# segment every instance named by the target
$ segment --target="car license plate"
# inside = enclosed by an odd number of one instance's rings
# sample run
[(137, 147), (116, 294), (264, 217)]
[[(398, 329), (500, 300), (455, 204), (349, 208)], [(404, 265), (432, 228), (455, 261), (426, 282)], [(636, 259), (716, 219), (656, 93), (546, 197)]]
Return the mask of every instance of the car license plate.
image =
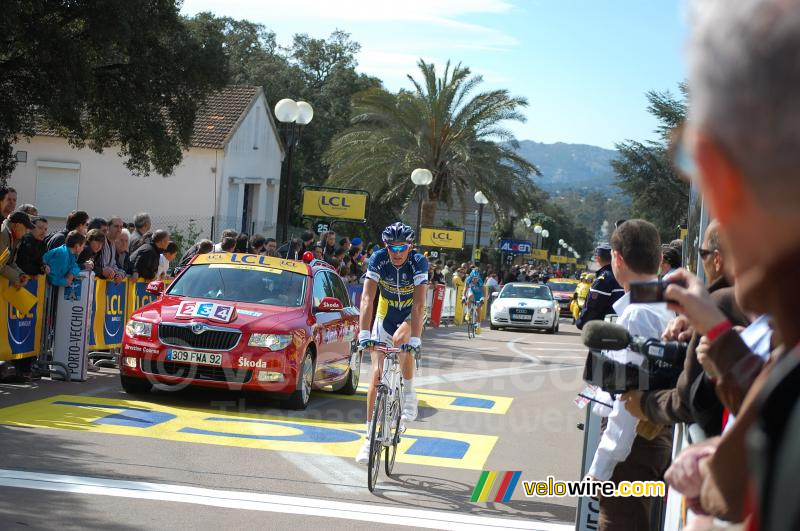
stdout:
[(532, 319), (533, 313), (531, 310), (513, 310), (510, 316), (512, 321), (529, 321)]
[(174, 362), (182, 362), (199, 364), (219, 366), (222, 364), (222, 355), (218, 354), (199, 352), (171, 349), (167, 354), (166, 360)]

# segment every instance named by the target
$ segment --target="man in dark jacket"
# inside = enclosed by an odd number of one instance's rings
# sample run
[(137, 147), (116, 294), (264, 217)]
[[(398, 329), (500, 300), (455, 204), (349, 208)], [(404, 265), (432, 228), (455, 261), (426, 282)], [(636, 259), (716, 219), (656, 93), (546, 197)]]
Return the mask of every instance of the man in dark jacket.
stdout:
[(42, 258), (47, 249), (44, 240), (47, 230), (48, 222), (46, 218), (38, 217), (32, 220), (36, 227), (22, 237), (15, 261), (18, 267), (26, 274), (30, 276), (45, 274), (49, 272), (49, 268), (45, 265)]
[(77, 210), (72, 212), (67, 216), (66, 225), (66, 229), (59, 231), (48, 236), (45, 240), (48, 251), (61, 246), (65, 243), (66, 236), (71, 230), (76, 230), (85, 236), (88, 231), (89, 216), (87, 212)]
[(181, 258), (178, 264), (174, 269), (174, 275), (177, 276), (181, 270), (187, 267), (194, 257), (200, 254), (206, 254), (212, 252), (214, 248), (214, 244), (211, 240), (203, 239), (198, 242), (189, 249)]
[(598, 246), (595, 250), (595, 257), (600, 267), (596, 274), (596, 278), (591, 287), (583, 308), (576, 322), (577, 329), (582, 329), (585, 324), (592, 320), (603, 320), (607, 314), (614, 314), (613, 305), (624, 294), (624, 290), (615, 279), (611, 266), (611, 247), (606, 244)]
[(144, 243), (133, 252), (131, 257), (134, 273), (133, 277), (134, 281), (141, 277), (142, 279), (151, 280), (155, 278), (157, 273), (161, 254), (166, 248), (169, 242), (169, 233), (164, 230), (157, 230), (153, 235), (152, 240)]

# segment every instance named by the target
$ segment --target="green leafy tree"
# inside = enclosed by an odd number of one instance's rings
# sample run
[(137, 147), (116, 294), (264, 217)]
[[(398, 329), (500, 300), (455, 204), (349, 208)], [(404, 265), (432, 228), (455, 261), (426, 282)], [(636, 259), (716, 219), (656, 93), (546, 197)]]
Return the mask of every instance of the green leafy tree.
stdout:
[(687, 107), (687, 89), (685, 84), (680, 84), (680, 96), (676, 97), (668, 91), (663, 92), (649, 91), (646, 96), (649, 102), (648, 111), (660, 121), (657, 130), (659, 141), (640, 142), (629, 140), (616, 145), (619, 157), (611, 163), (617, 175), (617, 184), (631, 199), (631, 215), (649, 220), (658, 226), (663, 241), (668, 241), (676, 237), (677, 227), (686, 220), (689, 196), (689, 186), (674, 172), (668, 153), (668, 149), (671, 132), (685, 119)]
[(382, 88), (371, 88), (354, 96), (352, 126), (334, 138), (324, 158), (330, 169), (329, 183), (333, 185), (366, 189), (386, 203), (407, 204), (415, 191), (409, 175), (416, 167), (429, 168), (434, 175), (422, 208), (422, 224), (432, 224), (439, 201), (451, 203), (455, 194), (465, 205), (468, 192), (480, 189), (485, 193), (495, 211), (525, 210), (537, 190), (528, 175), (539, 173), (535, 166), (517, 155), (515, 137), (502, 125), (506, 120), (525, 121), (519, 110), (528, 104), (524, 98), (510, 96), (505, 89), (473, 94), (482, 80), (481, 76), (472, 76), (469, 68), (447, 64), (442, 76), (438, 77), (434, 66), (421, 60), (417, 63), (421, 73), (420, 81), (408, 76), (415, 90), (392, 93)]
[(0, 19), (0, 130), (0, 180), (4, 180), (14, 168), (12, 145), (21, 137), (34, 135), (38, 127), (47, 127), (66, 137), (75, 148), (87, 146), (97, 151), (113, 146), (119, 149), (127, 167), (136, 174), (158, 173), (168, 175), (182, 159), (181, 150), (188, 147), (197, 110), (209, 92), (224, 85), (227, 79), (223, 47), (217, 33), (207, 26), (198, 26), (194, 32), (188, 32), (174, 0), (147, 0), (111, 1), (6, 0), (3, 4), (3, 15)]

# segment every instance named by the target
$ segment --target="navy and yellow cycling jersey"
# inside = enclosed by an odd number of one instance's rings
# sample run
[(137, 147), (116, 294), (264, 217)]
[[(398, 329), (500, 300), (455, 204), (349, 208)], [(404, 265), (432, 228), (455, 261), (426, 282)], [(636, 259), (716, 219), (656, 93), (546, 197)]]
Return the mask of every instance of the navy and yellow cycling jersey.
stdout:
[(366, 278), (377, 282), (380, 295), (380, 301), (377, 312), (377, 317), (383, 319), (389, 314), (396, 320), (400, 317), (406, 318), (411, 313), (415, 286), (428, 283), (428, 262), (426, 257), (415, 250), (411, 251), (405, 264), (397, 269), (392, 263), (387, 249), (383, 248), (373, 253), (369, 260), (366, 274)]

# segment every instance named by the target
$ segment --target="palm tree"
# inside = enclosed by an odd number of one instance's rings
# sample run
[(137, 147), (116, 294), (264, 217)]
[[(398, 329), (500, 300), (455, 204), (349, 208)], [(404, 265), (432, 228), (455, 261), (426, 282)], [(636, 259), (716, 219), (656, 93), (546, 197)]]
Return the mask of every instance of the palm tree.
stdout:
[(323, 159), (330, 169), (328, 182), (333, 185), (366, 189), (383, 202), (409, 204), (415, 189), (409, 178), (413, 169), (420, 167), (431, 170), (433, 179), (422, 205), (422, 224), (433, 224), (437, 206), (441, 200), (450, 204), (456, 195), (464, 205), (468, 193), (480, 190), (486, 195), (495, 211), (526, 210), (537, 191), (529, 177), (530, 173), (540, 175), (538, 169), (516, 153), (517, 143), (511, 132), (501, 124), (508, 120), (524, 122), (525, 118), (518, 109), (528, 106), (525, 98), (510, 96), (505, 89), (472, 94), (482, 81), (482, 76), (471, 76), (469, 68), (447, 64), (442, 77), (437, 79), (435, 67), (420, 59), (418, 65), (423, 77), (419, 82), (409, 75), (415, 91), (403, 90), (395, 94), (380, 88), (373, 88), (354, 95), (352, 126), (334, 138)]

